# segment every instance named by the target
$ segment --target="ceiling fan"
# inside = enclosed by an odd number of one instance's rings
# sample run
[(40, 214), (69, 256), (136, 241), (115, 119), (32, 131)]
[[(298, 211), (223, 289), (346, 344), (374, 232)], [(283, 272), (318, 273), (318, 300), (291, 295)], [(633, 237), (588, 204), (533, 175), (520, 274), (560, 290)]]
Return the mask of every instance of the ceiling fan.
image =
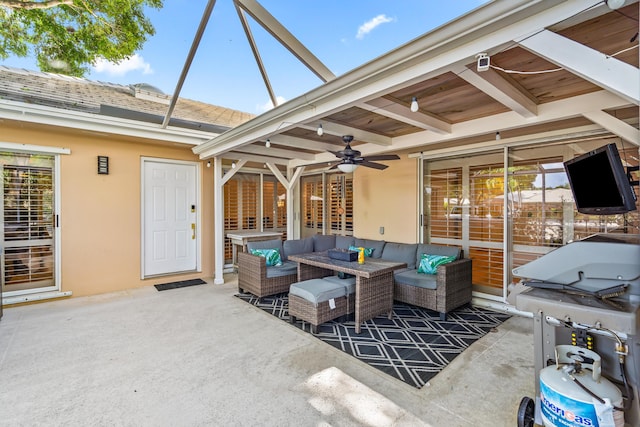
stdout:
[(351, 148), (350, 144), (353, 140), (353, 135), (344, 135), (342, 139), (346, 146), (343, 150), (337, 151), (329, 151), (342, 160), (331, 167), (332, 168), (337, 168), (344, 172), (348, 173), (352, 172), (360, 165), (380, 170), (386, 169), (389, 166), (378, 163), (374, 161), (390, 160), (397, 160), (401, 158), (394, 154), (388, 154), (369, 156), (365, 158), (361, 156), (361, 152)]

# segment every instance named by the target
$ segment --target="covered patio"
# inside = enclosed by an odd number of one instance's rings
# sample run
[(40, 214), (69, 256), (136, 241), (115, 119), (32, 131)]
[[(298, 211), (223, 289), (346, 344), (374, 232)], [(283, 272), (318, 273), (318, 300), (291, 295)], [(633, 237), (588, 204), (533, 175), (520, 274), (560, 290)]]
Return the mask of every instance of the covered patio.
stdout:
[[(563, 237), (550, 245), (538, 243), (545, 235), (522, 238), (526, 250), (519, 255), (507, 237), (508, 215), (491, 218), (491, 208), (475, 207), (477, 211), (487, 210), (487, 215), (461, 221), (460, 231), (454, 238), (450, 229), (439, 235), (433, 232), (441, 218), (448, 225), (453, 216), (438, 218), (433, 206), (431, 163), (441, 161), (443, 171), (459, 167), (461, 179), (458, 200), (469, 200), (472, 175), (493, 168), (500, 192), (509, 193), (510, 167), (526, 161), (531, 166), (548, 161), (561, 166), (561, 162), (605, 143), (615, 142), (632, 155), (624, 157), (628, 166), (638, 163), (640, 83), (638, 78), (637, 1), (625, 1), (622, 7), (605, 1), (495, 1), (487, 4), (341, 76), (334, 76), (309, 52), (292, 43), (286, 46), (325, 82), (320, 86), (194, 148), (202, 160), (213, 161), (215, 184), (215, 235), (225, 235), (224, 185), (241, 171), (268, 171), (285, 190), (287, 238), (306, 237), (305, 233), (332, 232), (326, 222), (312, 230), (305, 229), (303, 206), (308, 196), (299, 185), (303, 177), (335, 172), (337, 164), (351, 161), (335, 157), (344, 147), (343, 136), (353, 135), (352, 148), (361, 152), (361, 157), (397, 154), (401, 160), (379, 162), (382, 167), (359, 167), (353, 173), (353, 235), (365, 238), (379, 238), (382, 233), (387, 241), (433, 241), (461, 246), (474, 260), (476, 295), (503, 303), (513, 278), (510, 269), (576, 237), (579, 233)], [(222, 283), (225, 261), (224, 241), (216, 238), (215, 283)], [(482, 171), (467, 159), (488, 157)], [(258, 22), (268, 22), (266, 10), (251, 14)], [(401, 225), (397, 220), (394, 206), (403, 206)], [(501, 212), (511, 211), (505, 197)], [(467, 218), (473, 206), (457, 215)], [(637, 233), (637, 221), (633, 221), (631, 233)], [(281, 40), (290, 40), (283, 35), (274, 30)], [(254, 222), (260, 229), (265, 220)]]

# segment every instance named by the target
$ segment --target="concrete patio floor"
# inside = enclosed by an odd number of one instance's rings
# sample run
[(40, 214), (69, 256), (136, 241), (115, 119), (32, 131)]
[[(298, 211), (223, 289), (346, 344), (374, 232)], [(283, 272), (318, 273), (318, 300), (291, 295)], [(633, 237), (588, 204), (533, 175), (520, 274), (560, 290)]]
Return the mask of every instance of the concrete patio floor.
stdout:
[(129, 291), (7, 308), (0, 322), (0, 426), (357, 426), (516, 426), (518, 404), (523, 396), (534, 396), (532, 319), (515, 316), (475, 343), (419, 391), (335, 349), (308, 334), (233, 297), (237, 290), (234, 274), (224, 285), (203, 285), (158, 292), (153, 286)]

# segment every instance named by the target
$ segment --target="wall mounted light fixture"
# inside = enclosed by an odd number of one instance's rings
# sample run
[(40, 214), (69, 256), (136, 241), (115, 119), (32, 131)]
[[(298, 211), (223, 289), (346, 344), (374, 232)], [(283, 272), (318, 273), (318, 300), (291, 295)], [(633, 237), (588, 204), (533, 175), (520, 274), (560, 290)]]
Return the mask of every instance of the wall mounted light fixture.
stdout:
[(97, 173), (100, 174), (109, 174), (109, 158), (106, 156), (97, 156)]

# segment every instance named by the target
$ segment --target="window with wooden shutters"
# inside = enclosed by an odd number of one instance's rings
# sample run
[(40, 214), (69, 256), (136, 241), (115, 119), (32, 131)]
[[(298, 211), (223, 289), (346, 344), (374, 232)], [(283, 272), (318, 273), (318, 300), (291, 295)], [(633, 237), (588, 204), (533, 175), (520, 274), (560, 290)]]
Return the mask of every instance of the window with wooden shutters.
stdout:
[(425, 201), (428, 207), (427, 212), (431, 237), (452, 238), (462, 238), (462, 217), (464, 208), (463, 204), (464, 202), (462, 192), (462, 168), (448, 168), (444, 169), (433, 170), (426, 178), (425, 182), (428, 190), (425, 196)]
[(242, 229), (247, 230), (254, 230), (259, 229), (258, 225), (259, 209), (258, 196), (259, 198), (259, 180), (254, 176), (247, 176), (241, 180), (242, 216)]
[(504, 173), (504, 168), (500, 165), (483, 165), (470, 168), (470, 197), (469, 240), (474, 240), (488, 242), (502, 242), (504, 237), (503, 232), (503, 209), (504, 197), (503, 193)]
[(302, 229), (302, 237), (306, 237), (323, 232), (323, 205), (324, 195), (322, 183), (322, 175), (301, 177), (301, 195)]
[(329, 211), (328, 211), (331, 234), (349, 235), (353, 234), (353, 183), (352, 178), (342, 174), (331, 175), (328, 180), (327, 185), (327, 200)]
[[(257, 220), (259, 216), (258, 203), (259, 191), (259, 175), (254, 175), (237, 173), (234, 177), (225, 183), (224, 188), (224, 220), (225, 232), (239, 230), (253, 230), (258, 229), (258, 225)], [(232, 262), (232, 248), (231, 241), (225, 237), (225, 262), (229, 263)]]
[[(225, 236), (227, 231), (231, 231), (238, 230), (239, 218), (239, 182), (233, 179), (224, 184), (224, 209), (223, 207), (224, 214), (224, 222)], [(224, 254), (225, 262), (228, 263), (232, 262), (233, 257), (231, 240), (225, 237), (224, 249)]]
[(3, 233), (4, 265), (3, 290), (7, 292), (49, 287), (55, 285), (54, 258), (54, 229), (55, 225), (54, 202), (53, 156), (21, 154), (1, 153), (0, 158), (3, 174)]
[(286, 239), (287, 218), (286, 217), (287, 211), (286, 188), (274, 177), (269, 177), (265, 176), (263, 179), (263, 226), (266, 231), (266, 229), (283, 232), (283, 239)]

